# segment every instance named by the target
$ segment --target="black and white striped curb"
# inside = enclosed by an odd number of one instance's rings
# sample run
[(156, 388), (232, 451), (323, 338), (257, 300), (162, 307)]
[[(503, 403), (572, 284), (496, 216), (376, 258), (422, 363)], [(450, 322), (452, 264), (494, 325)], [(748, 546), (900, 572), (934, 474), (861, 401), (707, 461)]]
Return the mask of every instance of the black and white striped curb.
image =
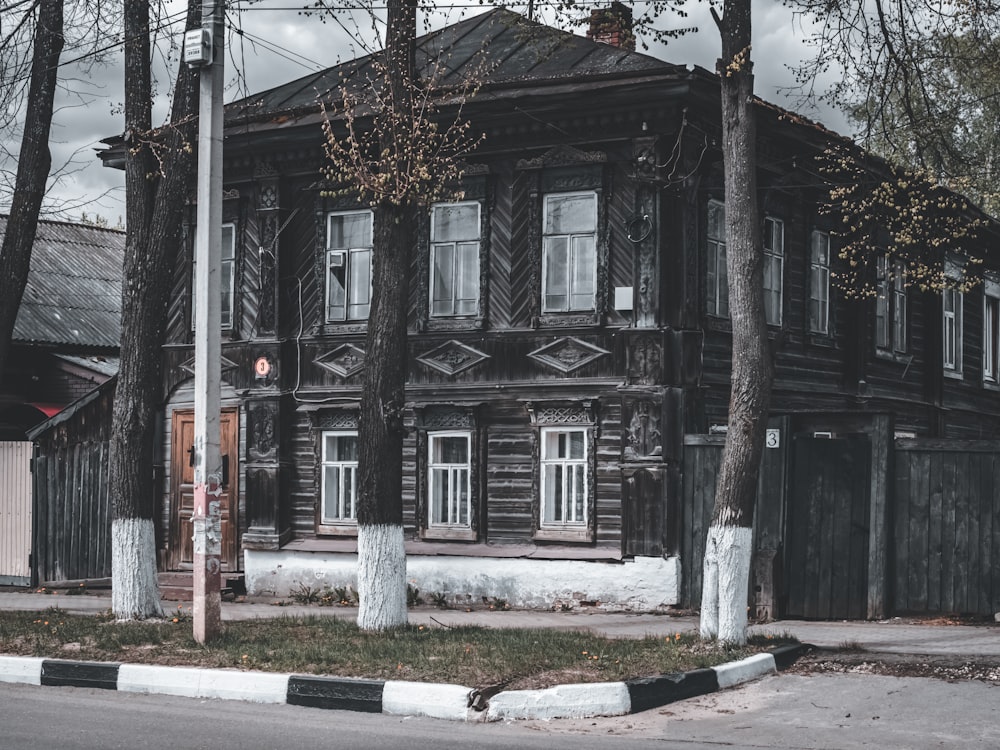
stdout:
[(710, 668), (622, 682), (561, 685), (541, 690), (501, 691), (486, 699), (475, 690), (461, 685), (338, 678), (245, 671), (60, 660), (35, 657), (0, 656), (0, 682), (55, 686), (85, 687), (139, 693), (297, 705), (309, 707), (416, 716), (463, 721), (523, 719), (580, 718), (634, 713), (731, 687), (788, 667), (809, 646), (798, 644), (781, 647), (737, 661)]

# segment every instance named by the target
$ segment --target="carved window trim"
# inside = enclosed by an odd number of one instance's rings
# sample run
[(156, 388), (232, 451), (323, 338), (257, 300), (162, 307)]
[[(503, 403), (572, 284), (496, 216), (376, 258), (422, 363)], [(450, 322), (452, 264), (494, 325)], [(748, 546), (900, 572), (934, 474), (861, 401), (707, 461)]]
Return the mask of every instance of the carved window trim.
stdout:
[(460, 186), (456, 186), (456, 198), (451, 201), (442, 201), (435, 205), (450, 203), (478, 203), (480, 222), (479, 247), (479, 297), (475, 313), (462, 315), (432, 315), (431, 258), (431, 214), (433, 209), (419, 213), (417, 219), (417, 249), (416, 256), (417, 274), (413, 284), (416, 292), (416, 323), (418, 330), (431, 331), (442, 331), (481, 330), (488, 327), (490, 292), (489, 264), (491, 236), (491, 216), (493, 204), (492, 184), (489, 180), (487, 167), (480, 165), (469, 165)]
[[(475, 542), (479, 539), (483, 516), (482, 503), (485, 496), (482, 487), (484, 463), (482, 459), (483, 444), (477, 406), (443, 406), (429, 405), (416, 408), (417, 454), (417, 502), (416, 513), (420, 537), (427, 540)], [(469, 472), (470, 513), (468, 526), (431, 524), (431, 488), (432, 484), (430, 454), (433, 437), (455, 436), (466, 435), (469, 441), (469, 451), (468, 458)]]
[[(598, 427), (595, 402), (590, 401), (576, 402), (525, 402), (532, 428), (533, 486), (532, 516), (533, 538), (539, 541), (592, 543), (596, 537), (596, 466)], [(558, 432), (578, 432), (584, 435), (585, 456), (583, 460), (583, 478), (585, 483), (584, 518), (583, 523), (563, 524), (545, 523), (544, 518), (544, 482), (546, 456), (543, 442), (546, 436)]]
[[(318, 193), (315, 204), (314, 269), (317, 293), (315, 304), (315, 317), (312, 330), (317, 334), (330, 334), (363, 333), (367, 331), (368, 319), (333, 321), (327, 320), (328, 224), (329, 216), (335, 214), (346, 214), (367, 211), (372, 212), (372, 241), (374, 245), (374, 211), (368, 206), (361, 203), (356, 194), (339, 192), (336, 186), (325, 183), (318, 183), (312, 188), (323, 192)], [(299, 315), (305, 315), (307, 310), (299, 309)]]
[(315, 527), (317, 535), (330, 536), (357, 536), (357, 518), (336, 520), (323, 518), (325, 472), (324, 451), (327, 436), (340, 435), (358, 435), (358, 413), (353, 410), (326, 409), (310, 414), (314, 436), (314, 483), (316, 503), (315, 510)]
[[(608, 220), (609, 211), (608, 204), (611, 194), (609, 172), (606, 165), (607, 157), (603, 152), (584, 152), (568, 147), (558, 147), (537, 158), (518, 161), (516, 168), (528, 177), (529, 243), (531, 258), (529, 279), (531, 320), (533, 327), (571, 327), (603, 325), (609, 310), (609, 286), (610, 232)], [(593, 191), (597, 196), (596, 267), (595, 301), (593, 310), (572, 310), (564, 312), (543, 312), (543, 226), (544, 202), (547, 196), (560, 193), (580, 193)]]

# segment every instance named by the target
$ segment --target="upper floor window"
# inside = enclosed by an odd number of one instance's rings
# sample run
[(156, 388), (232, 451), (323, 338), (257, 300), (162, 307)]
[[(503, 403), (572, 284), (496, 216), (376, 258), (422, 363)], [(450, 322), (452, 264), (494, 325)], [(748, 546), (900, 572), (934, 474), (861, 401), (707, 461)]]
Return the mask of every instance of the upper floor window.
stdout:
[[(220, 269), (220, 322), (223, 329), (232, 329), (234, 324), (235, 304), (236, 228), (234, 223), (226, 223), (221, 226)], [(195, 248), (195, 254), (192, 260), (192, 290), (191, 323), (192, 331), (195, 327), (197, 300), (197, 294), (195, 288), (197, 273), (197, 248)]]
[(763, 272), (764, 306), (765, 318), (768, 325), (780, 326), (782, 322), (784, 242), (784, 226), (782, 221), (768, 216), (764, 221), (764, 236), (763, 240), (764, 260)]
[(541, 445), (540, 459), (541, 513), (541, 527), (587, 527), (588, 489), (587, 452), (588, 430), (584, 428), (551, 427), (542, 429), (540, 437)]
[(808, 312), (808, 326), (810, 332), (825, 335), (829, 334), (830, 292), (830, 238), (828, 233), (820, 231), (813, 231), (811, 237)]
[(330, 213), (327, 218), (327, 228), (326, 321), (331, 322), (350, 320), (366, 320), (369, 314), (371, 295), (371, 266), (373, 223), (373, 213), (367, 209), (361, 211)]
[(358, 437), (356, 431), (327, 431), (322, 434), (321, 481), (321, 524), (354, 524), (356, 520), (358, 458)]
[(713, 200), (708, 203), (707, 219), (706, 286), (706, 301), (708, 314), (720, 317), (729, 317), (729, 304), (725, 228), (725, 203)]
[(1000, 282), (993, 280), (985, 280), (984, 285), (984, 312), (983, 335), (983, 380), (990, 383), (1000, 383)]
[(431, 212), (430, 279), (432, 316), (459, 316), (476, 314), (479, 300), (480, 206), (478, 202), (434, 204)]
[(429, 527), (468, 528), (472, 525), (471, 456), (472, 437), (469, 431), (455, 432), (428, 433), (428, 467)]
[(907, 303), (905, 267), (901, 261), (889, 259), (887, 255), (881, 253), (876, 260), (876, 295), (875, 340), (877, 350), (889, 353), (905, 353), (907, 349), (906, 333), (907, 323)]
[[(954, 286), (948, 286), (942, 290), (942, 364), (945, 372), (954, 375), (961, 375), (962, 371), (963, 347), (963, 296), (961, 291)], [(949, 283), (956, 284), (961, 281), (961, 269), (953, 264), (946, 264), (945, 275)]]
[(544, 197), (543, 213), (542, 312), (563, 312), (596, 309), (597, 263), (597, 231), (598, 209), (596, 192), (549, 194)]

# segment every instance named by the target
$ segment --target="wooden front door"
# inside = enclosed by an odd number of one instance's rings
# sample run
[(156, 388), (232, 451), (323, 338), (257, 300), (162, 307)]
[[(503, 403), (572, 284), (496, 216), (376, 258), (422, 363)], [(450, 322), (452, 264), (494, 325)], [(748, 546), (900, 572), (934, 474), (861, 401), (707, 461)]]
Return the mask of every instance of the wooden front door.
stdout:
[[(191, 460), (194, 437), (194, 410), (174, 410), (172, 418), (171, 485), (171, 508), (169, 564), (171, 570), (187, 570), (193, 567), (192, 516), (194, 508), (193, 486), (194, 482), (194, 468)], [(238, 411), (235, 407), (221, 410), (220, 421), (220, 454), (228, 457), (228, 479), (221, 496), (221, 520), (222, 540), (221, 559), (223, 570), (235, 571), (239, 569), (238, 540), (238, 482), (239, 476), (238, 455)]]
[(864, 619), (867, 615), (870, 491), (870, 442), (864, 435), (833, 439), (796, 436), (793, 445), (793, 483), (788, 500), (786, 551), (786, 598), (783, 615), (811, 619)]

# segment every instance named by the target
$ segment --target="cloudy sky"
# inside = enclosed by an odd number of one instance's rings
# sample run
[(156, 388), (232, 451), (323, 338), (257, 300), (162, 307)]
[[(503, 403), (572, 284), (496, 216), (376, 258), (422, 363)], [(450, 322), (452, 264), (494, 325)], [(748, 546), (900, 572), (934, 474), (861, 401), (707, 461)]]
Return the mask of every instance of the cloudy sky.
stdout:
[[(227, 16), (230, 31), (227, 58), (227, 101), (279, 84), (366, 53), (359, 39), (372, 39), (371, 20), (353, 25), (349, 16), (341, 23), (302, 14), (306, 0), (258, 0), (254, 3), (230, 1)], [(73, 164), (68, 173), (49, 187), (48, 210), (59, 218), (78, 219), (82, 213), (105, 216), (114, 226), (123, 215), (123, 173), (102, 167), (94, 154), (102, 139), (122, 132), (122, 79), (121, 50), (116, 49), (111, 64), (82, 75), (70, 65), (64, 66), (66, 84), (60, 96), (52, 132), (53, 165)], [(843, 118), (836, 112), (806, 107), (786, 91), (796, 83), (789, 65), (810, 53), (804, 42), (809, 30), (780, 0), (754, 0), (754, 55), (757, 92), (761, 97), (806, 114), (841, 132), (847, 132)], [(699, 28), (666, 45), (653, 45), (648, 53), (679, 64), (696, 64), (712, 70), (719, 51), (718, 34), (710, 15), (708, 2), (687, 2), (688, 18), (665, 19), (664, 26)], [(170, 53), (163, 41), (154, 121), (159, 122), (167, 115), (170, 83), (176, 66), (177, 52)], [(482, 11), (480, 4), (460, 5), (429, 20), (436, 27)], [(186, 2), (172, 0), (167, 10), (178, 24), (164, 37), (179, 40)], [(6, 212), (7, 205), (1, 196), (0, 212)], [(10, 162), (2, 168), (13, 171)]]

